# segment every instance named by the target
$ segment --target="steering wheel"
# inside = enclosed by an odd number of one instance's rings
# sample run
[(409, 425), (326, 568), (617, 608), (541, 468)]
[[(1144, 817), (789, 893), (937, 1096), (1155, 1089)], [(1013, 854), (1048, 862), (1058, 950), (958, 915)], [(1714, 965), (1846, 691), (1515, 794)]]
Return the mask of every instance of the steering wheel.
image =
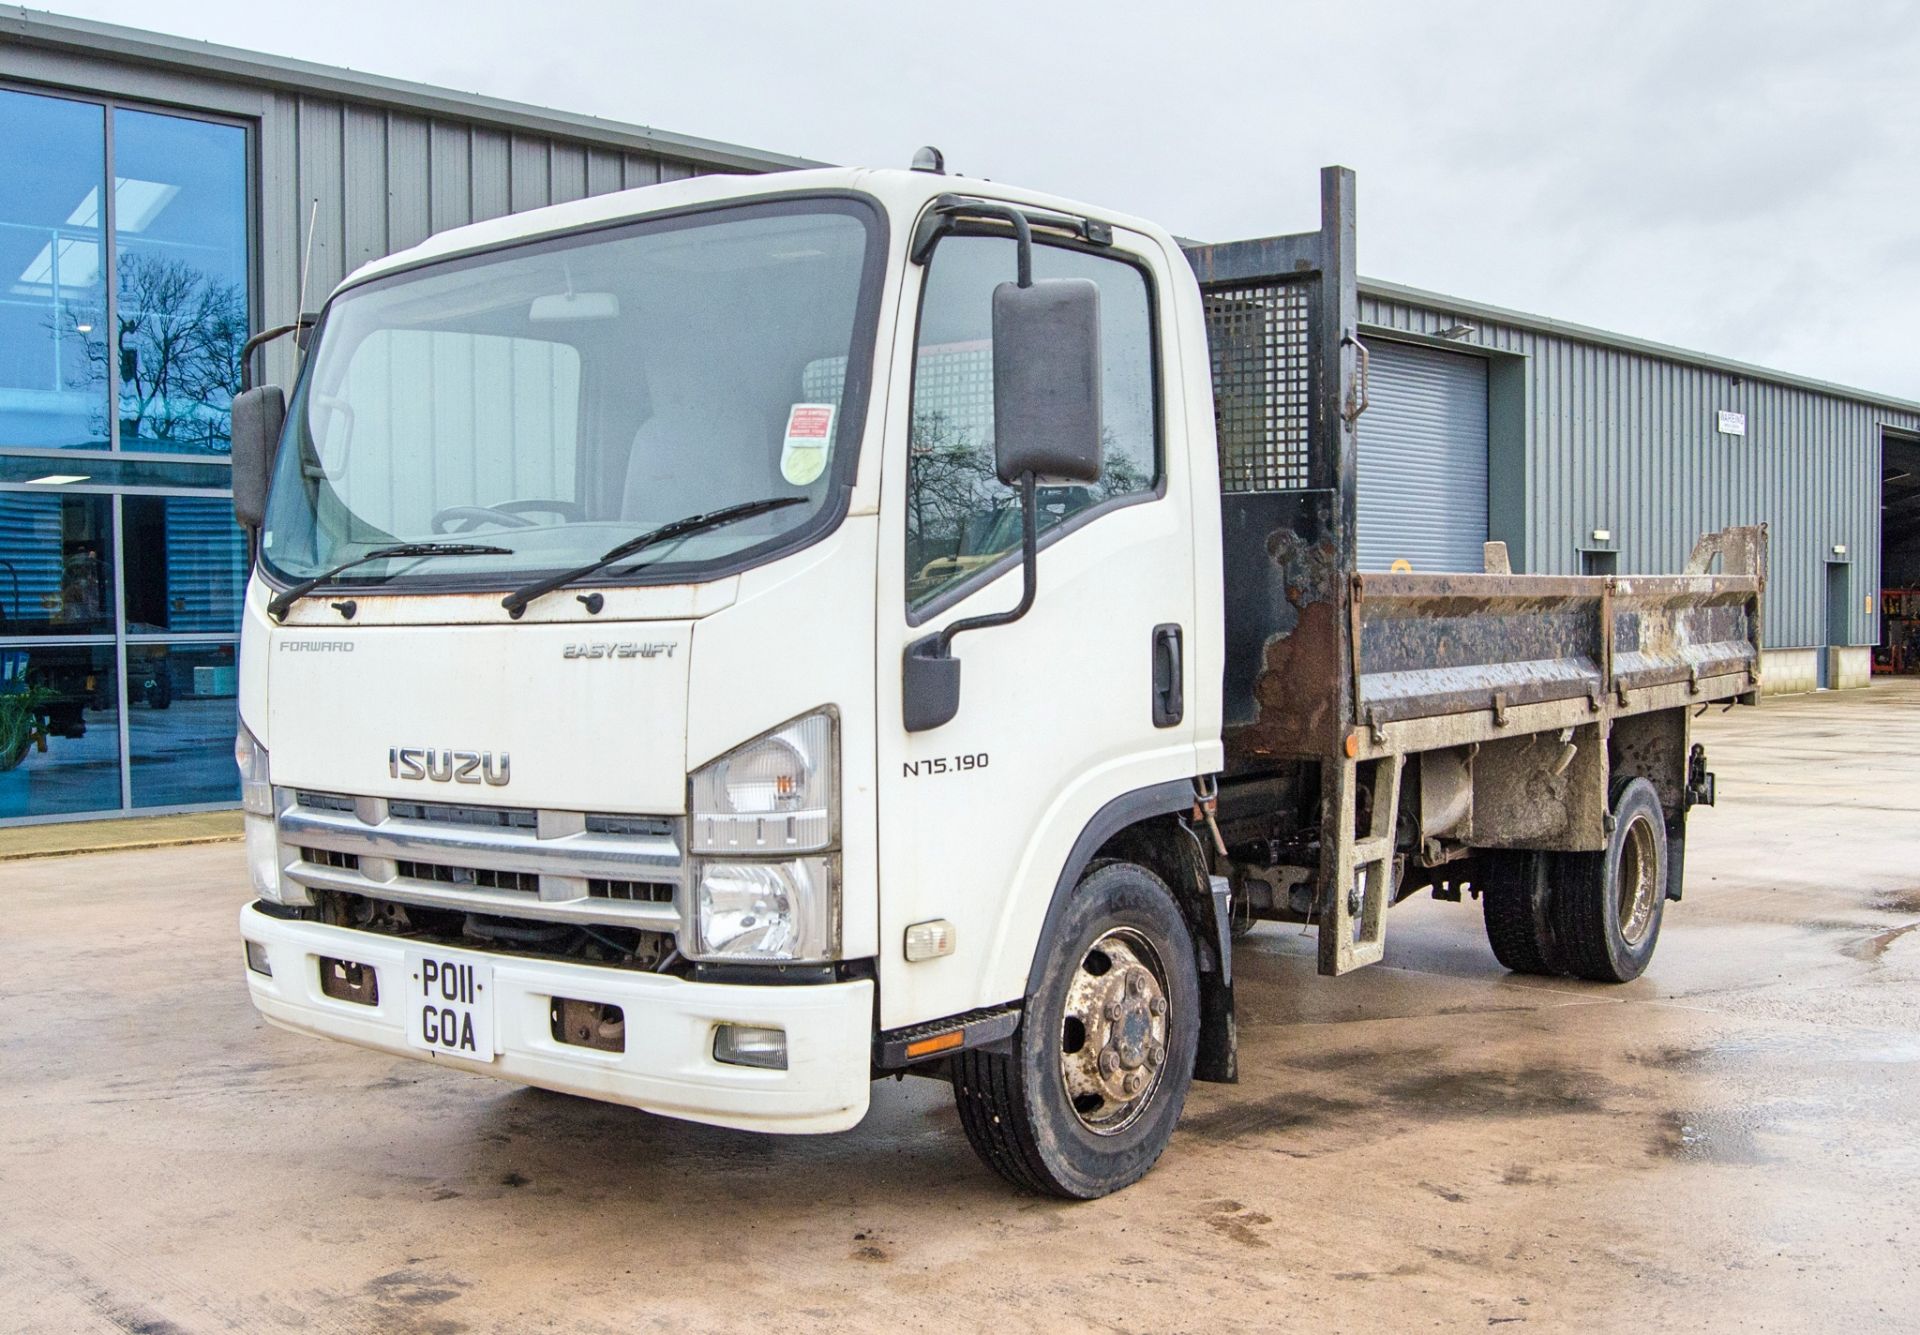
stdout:
[[(439, 510), (431, 519), (431, 528), (435, 533), (468, 532), (482, 524), (491, 523), (508, 528), (536, 527), (534, 521), (522, 517), (528, 512), (557, 514), (570, 521), (585, 520), (584, 508), (574, 502), (558, 500), (527, 499), (507, 502), (494, 506), (458, 505)], [(456, 530), (449, 526), (460, 522), (463, 526)]]

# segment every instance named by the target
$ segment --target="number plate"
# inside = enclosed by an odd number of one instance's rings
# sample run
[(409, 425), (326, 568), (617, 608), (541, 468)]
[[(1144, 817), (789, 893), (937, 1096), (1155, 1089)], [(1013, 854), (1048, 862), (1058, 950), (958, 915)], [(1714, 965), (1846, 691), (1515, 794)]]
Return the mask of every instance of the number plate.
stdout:
[(493, 1036), (494, 1005), (490, 963), (462, 956), (437, 952), (410, 951), (406, 953), (408, 1038), (412, 1047), (491, 1063), (495, 1055)]

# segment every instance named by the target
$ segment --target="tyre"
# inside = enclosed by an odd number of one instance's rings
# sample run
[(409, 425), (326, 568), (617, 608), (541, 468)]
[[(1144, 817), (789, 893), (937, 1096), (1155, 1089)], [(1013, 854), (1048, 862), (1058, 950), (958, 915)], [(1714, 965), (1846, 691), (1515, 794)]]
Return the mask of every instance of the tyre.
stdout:
[(1109, 863), (1083, 878), (1043, 950), (1042, 974), (1007, 1053), (967, 1051), (954, 1058), (953, 1089), (967, 1139), (989, 1167), (1020, 1188), (1068, 1199), (1093, 1199), (1128, 1186), (1152, 1168), (1171, 1138), (1191, 1081), (1198, 1041), (1199, 995), (1193, 944), (1186, 922), (1163, 881), (1132, 863)]
[(1552, 976), (1563, 972), (1563, 954), (1555, 938), (1551, 916), (1549, 871), (1552, 862), (1547, 854), (1530, 850), (1484, 850), (1477, 854), (1484, 921), (1488, 939), (1498, 963), (1514, 973)]
[(1655, 789), (1646, 779), (1633, 779), (1615, 789), (1612, 829), (1604, 850), (1561, 855), (1552, 908), (1553, 931), (1564, 954), (1564, 969), (1569, 974), (1594, 981), (1624, 983), (1640, 976), (1652, 957), (1659, 936), (1667, 890), (1668, 852), (1665, 816)]

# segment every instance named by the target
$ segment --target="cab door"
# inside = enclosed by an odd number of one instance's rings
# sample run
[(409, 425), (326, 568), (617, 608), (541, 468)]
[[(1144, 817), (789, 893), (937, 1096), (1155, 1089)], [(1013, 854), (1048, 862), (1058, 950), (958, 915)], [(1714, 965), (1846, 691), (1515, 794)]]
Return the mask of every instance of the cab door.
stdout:
[[(1119, 795), (1198, 773), (1193, 685), (1195, 581), (1184, 415), (1174, 411), (1177, 342), (1161, 327), (1170, 303), (1165, 257), (1151, 239), (1116, 229), (1112, 245), (1035, 242), (1034, 277), (1091, 279), (1100, 289), (1103, 463), (1097, 484), (1038, 488), (1038, 597), (1022, 620), (956, 636), (951, 649), (961, 665), (960, 706), (950, 723), (909, 733), (902, 718), (902, 659), (908, 646), (957, 619), (1010, 609), (1021, 599), (1020, 497), (996, 479), (993, 447), (992, 290), (1016, 274), (1013, 238), (983, 225), (944, 236), (903, 286), (882, 493), (877, 647), (881, 1028), (894, 1028), (1020, 998), (1048, 903), (1073, 844), (1099, 808)], [(909, 925), (950, 923), (953, 953), (908, 963), (903, 944)]]

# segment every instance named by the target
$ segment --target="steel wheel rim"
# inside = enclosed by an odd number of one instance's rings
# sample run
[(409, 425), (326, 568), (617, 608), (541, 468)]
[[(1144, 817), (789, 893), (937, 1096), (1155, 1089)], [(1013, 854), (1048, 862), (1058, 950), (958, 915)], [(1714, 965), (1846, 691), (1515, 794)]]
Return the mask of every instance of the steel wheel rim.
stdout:
[(1618, 922), (1622, 937), (1629, 947), (1638, 946), (1648, 933), (1660, 892), (1658, 881), (1658, 863), (1652, 826), (1644, 817), (1630, 823), (1623, 843), (1618, 875)]
[(1060, 1071), (1068, 1102), (1083, 1127), (1097, 1135), (1113, 1136), (1129, 1128), (1150, 1105), (1165, 1070), (1170, 1002), (1165, 971), (1152, 945), (1138, 931), (1117, 927), (1104, 933), (1085, 950), (1069, 982), (1060, 1035)]

